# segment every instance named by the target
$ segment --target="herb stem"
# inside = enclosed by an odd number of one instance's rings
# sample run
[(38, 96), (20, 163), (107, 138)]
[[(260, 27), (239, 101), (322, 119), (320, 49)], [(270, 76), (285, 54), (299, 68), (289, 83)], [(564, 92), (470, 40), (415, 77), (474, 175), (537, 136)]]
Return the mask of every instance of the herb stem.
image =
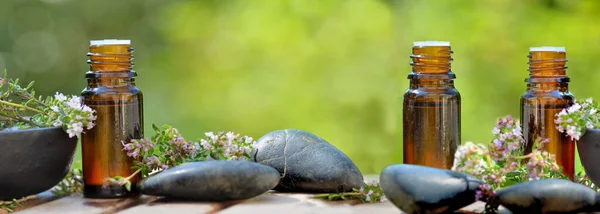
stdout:
[(18, 107), (26, 109), (32, 111), (42, 114), (46, 115), (46, 113), (44, 113), (44, 112), (34, 108), (28, 107), (30, 106), (21, 105), (14, 103), (9, 102), (1, 100), (0, 99), (0, 104), (3, 104), (15, 107)]
[[(340, 195), (347, 196), (359, 196), (362, 194), (358, 192), (349, 192), (347, 193), (340, 193)], [(326, 198), (331, 194), (327, 193), (323, 193), (325, 194), (319, 194), (313, 196), (316, 198)]]
[(534, 155), (533, 151), (532, 153), (531, 153), (527, 155), (515, 157), (515, 159), (519, 160), (533, 157)]
[(129, 176), (124, 179), (124, 180), (128, 180), (127, 181), (131, 179), (136, 175), (141, 172), (142, 169), (141, 168), (137, 170)]
[(124, 185), (129, 181), (136, 175), (141, 172), (142, 169), (141, 168), (137, 170), (129, 176), (119, 181), (118, 183), (120, 186)]

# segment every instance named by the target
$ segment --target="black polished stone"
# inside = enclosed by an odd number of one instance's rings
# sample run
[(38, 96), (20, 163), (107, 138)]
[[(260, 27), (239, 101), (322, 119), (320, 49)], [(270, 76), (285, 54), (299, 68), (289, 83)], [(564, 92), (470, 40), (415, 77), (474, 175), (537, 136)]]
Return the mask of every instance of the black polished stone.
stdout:
[(572, 182), (568, 180), (550, 179), (525, 182), (510, 186), (502, 189), (497, 192), (496, 197), (502, 206), (514, 213), (572, 213), (583, 212), (600, 211), (598, 204), (600, 196), (593, 190), (583, 185)]
[(356, 166), (346, 155), (323, 139), (306, 131), (290, 129), (273, 131), (265, 135), (258, 140), (254, 158), (256, 162), (274, 167), (282, 174), (283, 178), (275, 190), (287, 192), (306, 192), (319, 193), (346, 192), (350, 191), (354, 188), (360, 188), (364, 183), (363, 176)]
[(201, 162), (186, 163), (163, 171), (144, 180), (139, 184), (141, 193), (149, 195), (162, 196), (170, 198), (179, 199), (205, 201), (220, 201), (248, 199), (262, 194), (270, 190), (278, 184), (280, 177), (278, 172), (272, 167), (248, 161), (199, 161)]
[(409, 213), (448, 213), (464, 207), (475, 202), (475, 192), (482, 182), (473, 176), (462, 173), (422, 166), (406, 164), (397, 164), (385, 167), (380, 176), (380, 181), (381, 187), (385, 195), (393, 204), (404, 212)]

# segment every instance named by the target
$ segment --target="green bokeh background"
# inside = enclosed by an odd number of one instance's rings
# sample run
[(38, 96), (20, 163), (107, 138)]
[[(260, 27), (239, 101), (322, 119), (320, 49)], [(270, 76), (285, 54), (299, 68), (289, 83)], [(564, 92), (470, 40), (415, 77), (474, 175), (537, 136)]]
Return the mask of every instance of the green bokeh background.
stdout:
[(400, 115), (402, 95), (408, 86), (409, 58), (413, 41), (432, 40), (450, 41), (454, 51), (452, 69), (457, 75), (456, 86), (462, 96), (462, 141), (489, 143), (493, 125), (498, 117), (519, 114), (519, 98), (525, 89), (528, 48), (532, 46), (565, 46), (569, 60), (567, 73), (572, 79), (570, 90), (577, 98), (596, 97), (600, 95), (600, 23), (600, 0), (505, 0), (473, 1), (461, 0), (418, 1), (366, 0), (170, 0), (114, 0), (92, 1), (64, 0), (1, 0), (0, 5), (0, 70), (7, 69), (10, 77), (28, 81), (35, 80), (38, 94), (51, 95), (58, 91), (68, 94), (78, 94), (87, 84), (83, 74), (89, 69), (86, 63), (89, 39), (131, 39), (135, 50), (135, 70), (139, 73), (138, 84), (145, 94), (146, 136), (152, 135), (150, 124), (169, 124), (180, 129), (186, 138), (197, 139), (207, 131), (230, 130), (257, 138), (273, 130), (288, 128), (302, 129), (321, 136), (347, 154), (358, 166), (363, 173), (378, 173), (387, 165), (402, 162)]

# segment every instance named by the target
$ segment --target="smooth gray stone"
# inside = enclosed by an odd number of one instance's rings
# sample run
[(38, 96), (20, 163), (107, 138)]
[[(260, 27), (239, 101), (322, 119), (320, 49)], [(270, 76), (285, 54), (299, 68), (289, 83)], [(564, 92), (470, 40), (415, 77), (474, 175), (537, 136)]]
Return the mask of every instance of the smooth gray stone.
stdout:
[(380, 184), (385, 195), (393, 204), (404, 212), (409, 213), (448, 213), (459, 209), (469, 205), (475, 202), (475, 192), (482, 182), (473, 176), (462, 173), (422, 166), (406, 164), (397, 164), (385, 167), (380, 176)]
[(502, 206), (515, 213), (570, 213), (585, 212), (600, 211), (598, 204), (600, 196), (593, 190), (581, 184), (575, 183), (568, 180), (552, 179), (544, 179), (517, 184), (502, 189), (497, 192), (496, 197)]
[(363, 177), (361, 173), (354, 163), (343, 153), (326, 141), (308, 132), (300, 130), (288, 129), (270, 132), (259, 139), (255, 148), (254, 161), (263, 164), (271, 166), (278, 170), (281, 174), (283, 178), (275, 190), (286, 192), (303, 192), (320, 193), (343, 192), (352, 191), (353, 188), (360, 188), (364, 183)]
[(176, 199), (181, 199), (205, 201), (220, 201), (248, 199), (262, 194), (268, 191), (277, 185), (279, 181), (279, 173), (274, 168), (264, 165), (248, 161), (203, 161), (183, 164), (166, 170), (150, 177), (141, 182), (140, 189), (143, 194), (159, 196), (163, 196)]

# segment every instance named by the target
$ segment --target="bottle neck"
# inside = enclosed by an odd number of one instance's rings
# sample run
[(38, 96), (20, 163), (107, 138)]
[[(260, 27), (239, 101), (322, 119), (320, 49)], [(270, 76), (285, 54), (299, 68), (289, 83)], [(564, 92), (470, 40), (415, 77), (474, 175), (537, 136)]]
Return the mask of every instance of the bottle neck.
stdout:
[(570, 80), (568, 77), (551, 78), (531, 77), (525, 80), (527, 83), (527, 91), (544, 92), (557, 91), (564, 92), (568, 91), (568, 84)]
[(432, 88), (445, 89), (454, 88), (454, 83), (455, 75), (451, 72), (448, 74), (415, 74), (413, 73), (409, 75), (408, 79), (410, 79), (410, 89), (427, 88)]
[(410, 63), (413, 68), (413, 73), (420, 74), (448, 74), (451, 70), (451, 61), (453, 60), (451, 57), (452, 52), (449, 46), (415, 46), (412, 50), (412, 54), (409, 56), (412, 58), (412, 62)]
[(88, 63), (90, 66), (90, 71), (86, 72), (86, 77), (88, 80), (88, 87), (120, 87), (135, 86), (135, 77), (137, 74), (132, 70), (133, 66), (133, 49), (130, 45), (124, 44), (112, 44), (110, 45), (94, 45), (90, 46), (88, 55), (89, 57)]
[(410, 79), (410, 87), (414, 89), (419, 87), (436, 88), (453, 88), (455, 76), (451, 71), (451, 61), (453, 60), (451, 57), (452, 52), (449, 46), (414, 46), (411, 53), (412, 62), (410, 63), (413, 68), (411, 74), (409, 74), (408, 79)]
[(133, 48), (129, 45), (120, 44), (118, 45), (96, 45), (90, 46), (88, 56), (89, 58), (88, 63), (90, 66), (90, 72), (101, 73), (128, 72), (129, 72), (133, 69)]
[(87, 81), (88, 83), (88, 87), (92, 88), (101, 87), (113, 88), (124, 87), (130, 87), (136, 85), (134, 77), (138, 75), (133, 71), (125, 73), (126, 72), (112, 73), (96, 73), (91, 71), (86, 74)]
[(568, 91), (568, 83), (570, 80), (566, 74), (566, 62), (568, 61), (566, 57), (566, 52), (562, 51), (531, 51), (528, 56), (529, 60), (529, 78), (526, 79), (527, 85), (527, 89), (533, 91)]
[(566, 52), (560, 51), (531, 51), (528, 56), (529, 60), (529, 70), (528, 68), (530, 78), (549, 78), (547, 77), (555, 78), (559, 78), (566, 77), (566, 62), (568, 61), (566, 57)]

